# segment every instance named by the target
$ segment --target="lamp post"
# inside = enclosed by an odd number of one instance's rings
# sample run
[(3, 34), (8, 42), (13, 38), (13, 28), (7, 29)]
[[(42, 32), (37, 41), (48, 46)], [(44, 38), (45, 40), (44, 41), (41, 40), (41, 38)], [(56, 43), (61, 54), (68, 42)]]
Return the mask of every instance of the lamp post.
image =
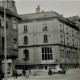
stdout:
[(4, 48), (5, 46), (4, 50), (5, 56), (4, 55), (5, 67), (5, 80), (7, 80), (7, 48), (6, 44), (7, 46), (6, 34), (6, 11), (7, 5), (7, 1), (4, 0), (4, 42), (5, 40)]

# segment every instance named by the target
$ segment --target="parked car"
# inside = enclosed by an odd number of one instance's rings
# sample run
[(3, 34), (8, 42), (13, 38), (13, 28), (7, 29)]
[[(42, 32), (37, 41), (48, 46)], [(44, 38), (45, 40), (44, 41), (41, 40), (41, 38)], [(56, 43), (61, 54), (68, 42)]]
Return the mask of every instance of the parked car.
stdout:
[(65, 74), (66, 72), (66, 70), (59, 67), (61, 66), (58, 65), (52, 68), (52, 73), (54, 74), (58, 73), (59, 74)]

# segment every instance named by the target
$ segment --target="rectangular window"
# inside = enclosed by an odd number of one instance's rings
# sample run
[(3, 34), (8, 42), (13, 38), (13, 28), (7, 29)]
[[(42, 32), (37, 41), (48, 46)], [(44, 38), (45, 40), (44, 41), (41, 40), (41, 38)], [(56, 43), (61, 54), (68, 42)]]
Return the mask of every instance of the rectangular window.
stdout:
[(43, 47), (42, 50), (42, 60), (52, 60), (53, 58), (52, 52), (52, 48), (50, 47)]
[(68, 28), (66, 26), (66, 34), (68, 34)]
[[(4, 27), (4, 20), (0, 20), (0, 27)], [(8, 28), (8, 22), (6, 20), (6, 28)]]
[(26, 36), (24, 36), (24, 44), (28, 44), (28, 37)]
[(5, 19), (1, 18), (1, 27), (4, 27), (4, 20)]
[(60, 49), (60, 54), (61, 58), (65, 58), (65, 54), (64, 50)]
[(51, 54), (50, 53), (51, 57), (51, 61), (53, 59), (53, 55)]
[(6, 20), (6, 28), (8, 28), (8, 22)]
[(43, 29), (43, 31), (47, 31), (47, 26), (44, 26)]
[(73, 35), (73, 29), (72, 31), (72, 37)]
[(27, 32), (27, 25), (24, 25), (24, 32)]
[(42, 48), (42, 53), (44, 53), (44, 48)]
[(0, 28), (1, 26), (1, 18), (0, 20)]
[(23, 52), (24, 52), (24, 58), (22, 58), (26, 61), (29, 60), (29, 51), (25, 49)]
[(2, 48), (4, 51), (4, 37), (2, 37)]
[(16, 20), (13, 20), (13, 29), (16, 30), (17, 30), (17, 24)]
[(61, 23), (60, 25), (60, 32), (64, 31), (63, 30), (63, 27)]
[(42, 60), (44, 60), (44, 54), (42, 54)]
[(17, 39), (13, 39), (13, 43), (15, 50), (17, 47)]
[(48, 35), (45, 34), (44, 37), (44, 41), (42, 42), (47, 43), (48, 41)]

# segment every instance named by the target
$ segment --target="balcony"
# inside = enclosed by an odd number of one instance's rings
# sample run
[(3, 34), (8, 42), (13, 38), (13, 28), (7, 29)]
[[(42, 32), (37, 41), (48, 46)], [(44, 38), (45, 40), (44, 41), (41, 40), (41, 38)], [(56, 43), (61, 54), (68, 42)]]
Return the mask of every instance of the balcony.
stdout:
[[(18, 50), (14, 49), (7, 49), (7, 58), (10, 59), (16, 59), (18, 56)], [(4, 50), (0, 49), (0, 59), (4, 59)]]

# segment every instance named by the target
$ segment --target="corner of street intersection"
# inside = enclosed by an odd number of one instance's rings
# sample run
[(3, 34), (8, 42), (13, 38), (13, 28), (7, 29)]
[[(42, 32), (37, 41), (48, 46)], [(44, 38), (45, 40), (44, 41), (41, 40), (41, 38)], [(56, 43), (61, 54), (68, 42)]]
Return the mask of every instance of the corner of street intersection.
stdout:
[[(45, 71), (41, 73), (37, 73), (37, 75), (35, 76), (31, 76), (30, 74), (29, 78), (22, 76), (18, 76), (18, 78), (14, 79), (14, 77), (8, 78), (8, 80), (80, 80), (80, 69), (68, 69), (66, 73), (67, 74), (54, 74), (49, 76), (47, 73), (47, 71)], [(3, 78), (3, 80), (4, 80), (4, 79)]]

